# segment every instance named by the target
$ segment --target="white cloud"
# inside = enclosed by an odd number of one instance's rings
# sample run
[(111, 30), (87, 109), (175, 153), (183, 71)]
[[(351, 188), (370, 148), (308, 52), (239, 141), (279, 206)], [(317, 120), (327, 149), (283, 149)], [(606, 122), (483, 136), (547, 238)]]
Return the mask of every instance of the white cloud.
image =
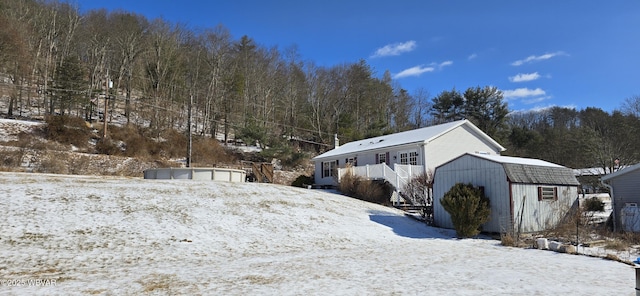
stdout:
[(521, 74), (523, 73), (518, 74), (515, 76), (509, 77), (509, 80), (512, 82), (523, 82), (536, 80), (540, 78), (541, 76), (537, 73), (539, 72), (533, 72), (535, 73)]
[(427, 72), (431, 72), (436, 71), (434, 67), (415, 66), (404, 70), (396, 74), (393, 78), (395, 79), (413, 76), (419, 76), (423, 73)]
[(543, 96), (547, 93), (546, 92), (540, 88), (533, 89), (525, 88), (517, 88), (519, 89), (511, 90), (503, 90), (503, 96), (505, 99), (514, 98), (520, 98), (538, 96)]
[(372, 58), (382, 57), (389, 56), (396, 56), (406, 52), (410, 52), (414, 50), (417, 46), (416, 42), (412, 40), (402, 43), (397, 43), (385, 45), (385, 46), (378, 49), (375, 52), (371, 57)]
[(439, 64), (438, 67), (440, 69), (441, 69), (446, 66), (449, 66), (453, 64), (453, 61), (448, 60), (450, 61), (445, 61)]
[(393, 76), (394, 79), (409, 77), (414, 76), (419, 76), (426, 72), (433, 72), (437, 70), (441, 70), (444, 67), (452, 65), (453, 61), (448, 60), (440, 63), (432, 63), (427, 66), (420, 65), (409, 68), (402, 71), (398, 73)]
[(472, 60), (476, 58), (477, 58), (478, 55), (475, 53), (472, 54), (467, 57), (468, 60)]
[(568, 55), (562, 51), (558, 51), (558, 52), (551, 53), (547, 53), (539, 56), (536, 56), (532, 55), (524, 59), (518, 60), (511, 63), (512, 66), (519, 66), (528, 63), (550, 59), (557, 56)]

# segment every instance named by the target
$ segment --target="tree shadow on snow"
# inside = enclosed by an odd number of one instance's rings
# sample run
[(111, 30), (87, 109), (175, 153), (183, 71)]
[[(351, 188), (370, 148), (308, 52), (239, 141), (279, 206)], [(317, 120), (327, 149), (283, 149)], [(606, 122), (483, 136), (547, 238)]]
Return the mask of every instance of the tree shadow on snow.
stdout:
[(444, 239), (455, 239), (455, 233), (450, 230), (446, 229), (437, 228), (429, 226), (424, 223), (403, 215), (395, 215), (391, 213), (382, 211), (370, 211), (369, 216), (370, 220), (372, 221), (391, 228), (395, 234), (405, 237), (419, 239), (433, 238)]

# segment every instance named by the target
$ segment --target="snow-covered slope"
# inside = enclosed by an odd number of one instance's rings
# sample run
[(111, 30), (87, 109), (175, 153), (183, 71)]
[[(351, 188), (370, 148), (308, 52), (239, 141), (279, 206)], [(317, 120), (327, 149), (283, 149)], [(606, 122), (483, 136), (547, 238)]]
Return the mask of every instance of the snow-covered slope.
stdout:
[[(558, 295), (569, 293), (576, 295), (634, 295), (634, 268), (621, 263), (595, 258), (528, 249), (501, 247), (498, 241), (482, 239), (455, 240), (451, 231), (430, 227), (406, 217), (400, 211), (321, 191), (252, 183), (223, 183), (187, 180), (151, 180), (53, 175), (0, 173), (0, 294), (59, 295), (82, 294), (100, 295), (155, 294), (216, 295), (393, 295)], [(41, 286), (28, 286), (38, 279)]]

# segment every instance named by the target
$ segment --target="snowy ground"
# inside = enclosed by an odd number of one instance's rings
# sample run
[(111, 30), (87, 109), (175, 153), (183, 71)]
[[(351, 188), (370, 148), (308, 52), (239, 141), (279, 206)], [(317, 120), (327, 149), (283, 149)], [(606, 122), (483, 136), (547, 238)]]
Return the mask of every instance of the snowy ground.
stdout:
[(6, 119), (0, 118), (0, 142), (14, 141), (18, 139), (17, 135), (21, 132), (28, 132), (31, 128), (43, 124), (39, 122), (26, 121), (22, 120), (16, 120)]
[(634, 269), (629, 265), (593, 257), (570, 255), (541, 250), (501, 247), (498, 241), (486, 239), (455, 240), (451, 231), (433, 228), (406, 217), (400, 211), (321, 191), (252, 183), (223, 183), (187, 180), (149, 180), (101, 177), (0, 173), (0, 295), (121, 295), (144, 294), (231, 295), (498, 295), (635, 295)]

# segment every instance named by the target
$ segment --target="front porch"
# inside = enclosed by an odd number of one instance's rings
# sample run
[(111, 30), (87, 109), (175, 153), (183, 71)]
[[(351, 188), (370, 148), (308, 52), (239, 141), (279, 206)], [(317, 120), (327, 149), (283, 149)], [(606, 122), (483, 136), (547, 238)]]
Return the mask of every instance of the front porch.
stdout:
[(370, 180), (383, 180), (388, 182), (394, 189), (394, 193), (391, 200), (394, 205), (399, 205), (403, 203), (413, 205), (420, 204), (415, 200), (405, 199), (403, 193), (409, 183), (412, 179), (425, 173), (424, 166), (418, 165), (405, 165), (395, 164), (393, 169), (388, 166), (384, 163), (380, 164), (359, 166), (349, 166), (345, 168), (339, 168), (337, 171), (338, 182), (340, 182), (341, 178), (348, 173)]

